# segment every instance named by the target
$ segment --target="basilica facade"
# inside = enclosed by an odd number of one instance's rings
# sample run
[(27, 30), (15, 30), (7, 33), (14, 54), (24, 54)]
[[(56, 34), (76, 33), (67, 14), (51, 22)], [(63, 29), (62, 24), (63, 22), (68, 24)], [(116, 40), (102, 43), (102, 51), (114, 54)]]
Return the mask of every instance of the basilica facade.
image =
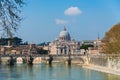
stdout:
[(73, 54), (77, 53), (77, 51), (79, 48), (79, 43), (77, 42), (73, 39), (71, 39), (71, 37), (69, 33), (66, 29), (65, 26), (64, 28), (60, 33), (57, 39), (50, 43), (49, 46), (50, 53), (49, 54), (55, 55), (68, 54)]

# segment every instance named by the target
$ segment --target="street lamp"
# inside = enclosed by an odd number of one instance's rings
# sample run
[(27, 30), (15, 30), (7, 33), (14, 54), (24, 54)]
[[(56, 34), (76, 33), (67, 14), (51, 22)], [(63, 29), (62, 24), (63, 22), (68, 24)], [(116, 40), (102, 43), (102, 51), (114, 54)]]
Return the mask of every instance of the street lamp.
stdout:
[(68, 65), (71, 65), (71, 53), (70, 46), (68, 46)]

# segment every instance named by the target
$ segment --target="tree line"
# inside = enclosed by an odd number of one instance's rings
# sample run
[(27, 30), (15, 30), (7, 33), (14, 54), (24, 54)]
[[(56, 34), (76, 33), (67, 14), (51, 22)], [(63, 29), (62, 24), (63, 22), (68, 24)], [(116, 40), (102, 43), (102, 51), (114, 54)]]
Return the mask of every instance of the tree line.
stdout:
[(0, 45), (8, 45), (8, 41), (10, 41), (10, 45), (18, 45), (23, 44), (22, 41), (22, 39), (17, 37), (12, 37), (14, 38), (0, 38)]

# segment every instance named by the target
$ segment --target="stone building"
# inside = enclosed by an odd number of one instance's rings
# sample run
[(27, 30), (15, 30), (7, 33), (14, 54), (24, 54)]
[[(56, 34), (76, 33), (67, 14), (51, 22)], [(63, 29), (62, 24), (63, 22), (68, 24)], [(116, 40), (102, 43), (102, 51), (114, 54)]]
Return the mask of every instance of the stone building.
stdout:
[(88, 50), (88, 54), (96, 54), (103, 53), (102, 48), (102, 44), (103, 46), (102, 40), (98, 38), (97, 40), (94, 40), (94, 45), (93, 43), (94, 47), (89, 47)]
[(57, 39), (57, 40), (54, 41), (49, 44), (49, 48), (50, 52), (49, 54), (55, 55), (59, 54), (57, 55), (64, 54), (73, 54), (77, 53), (77, 51), (79, 47), (78, 41), (77, 43), (75, 40), (71, 39), (71, 37), (69, 33), (66, 29), (65, 26), (64, 28), (60, 33)]

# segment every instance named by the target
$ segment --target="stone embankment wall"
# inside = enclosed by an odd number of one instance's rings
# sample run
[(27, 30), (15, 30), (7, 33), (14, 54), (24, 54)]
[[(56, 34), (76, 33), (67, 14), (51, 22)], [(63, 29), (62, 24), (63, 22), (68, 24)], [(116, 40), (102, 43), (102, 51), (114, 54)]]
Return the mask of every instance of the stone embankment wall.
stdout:
[(95, 55), (97, 56), (89, 56), (89, 64), (95, 65), (107, 68), (116, 70), (120, 70), (120, 57), (113, 57), (101, 56)]

